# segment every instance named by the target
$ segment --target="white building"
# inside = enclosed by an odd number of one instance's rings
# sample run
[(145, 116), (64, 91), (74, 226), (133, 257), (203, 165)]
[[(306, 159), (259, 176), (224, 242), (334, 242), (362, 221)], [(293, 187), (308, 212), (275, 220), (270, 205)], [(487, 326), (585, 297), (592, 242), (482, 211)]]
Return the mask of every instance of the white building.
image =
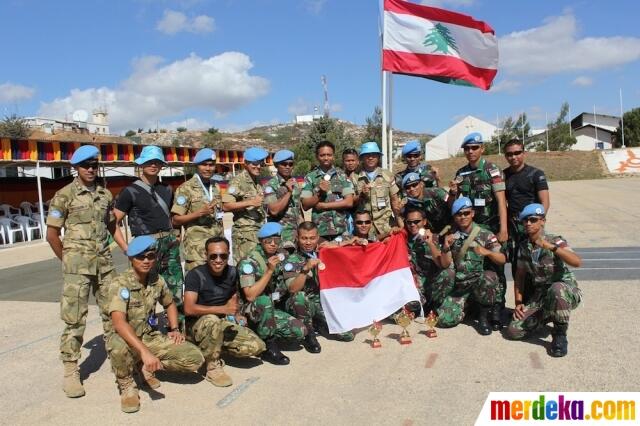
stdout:
[(53, 134), (57, 132), (70, 131), (81, 132), (85, 131), (92, 134), (109, 135), (108, 112), (103, 109), (95, 109), (89, 122), (88, 112), (81, 110), (74, 112), (72, 120), (40, 117), (26, 117), (25, 120), (28, 126), (42, 131), (49, 134)]
[(320, 114), (310, 114), (306, 115), (296, 115), (295, 118), (295, 124), (310, 123), (314, 122), (313, 121), (321, 119), (324, 116)]
[(571, 149), (576, 150), (588, 151), (596, 149), (602, 150), (605, 149), (611, 149), (613, 145), (613, 136), (616, 132), (619, 123), (620, 117), (601, 114), (583, 113), (571, 120), (571, 127), (577, 142)]
[(430, 161), (444, 159), (454, 156), (461, 151), (461, 144), (465, 136), (473, 132), (479, 132), (482, 136), (484, 140), (490, 140), (497, 130), (496, 126), (472, 116), (467, 116), (434, 138), (426, 144), (425, 151), (425, 157), (426, 161)]

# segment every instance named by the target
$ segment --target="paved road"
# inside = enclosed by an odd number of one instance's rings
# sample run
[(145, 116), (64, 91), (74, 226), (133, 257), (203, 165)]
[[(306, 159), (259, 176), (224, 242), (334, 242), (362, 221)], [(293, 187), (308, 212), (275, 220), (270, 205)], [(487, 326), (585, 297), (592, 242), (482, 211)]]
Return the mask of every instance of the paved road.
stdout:
[[(62, 275), (60, 269), (60, 262), (56, 259), (0, 270), (0, 301), (58, 302), (62, 285)], [(595, 248), (575, 249), (583, 257), (583, 267), (575, 270), (578, 281), (615, 281), (637, 279), (640, 275), (640, 247), (612, 247), (610, 248)], [(119, 252), (114, 255), (117, 271), (125, 270), (127, 259)], [(508, 270), (507, 277), (511, 276)]]

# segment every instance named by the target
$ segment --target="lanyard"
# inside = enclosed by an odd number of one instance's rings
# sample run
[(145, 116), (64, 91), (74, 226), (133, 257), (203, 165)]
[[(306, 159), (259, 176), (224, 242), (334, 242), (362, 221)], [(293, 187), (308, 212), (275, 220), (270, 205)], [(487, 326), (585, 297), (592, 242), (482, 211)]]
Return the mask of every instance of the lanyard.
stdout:
[(204, 192), (205, 196), (209, 197), (207, 198), (210, 203), (213, 199), (213, 184), (210, 183), (208, 191), (201, 178), (198, 173), (196, 175), (198, 181)]

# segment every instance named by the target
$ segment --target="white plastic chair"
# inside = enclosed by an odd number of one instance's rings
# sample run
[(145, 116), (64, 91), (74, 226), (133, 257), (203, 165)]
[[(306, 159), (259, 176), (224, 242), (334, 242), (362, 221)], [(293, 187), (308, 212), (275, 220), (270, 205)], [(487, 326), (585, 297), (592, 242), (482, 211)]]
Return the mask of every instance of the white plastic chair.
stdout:
[(42, 228), (40, 222), (32, 219), (32, 218), (25, 216), (16, 216), (13, 220), (19, 223), (22, 227), (27, 237), (28, 242), (33, 240), (31, 239), (37, 239), (33, 237), (34, 231), (38, 231), (38, 238), (42, 240)]
[(25, 242), (25, 232), (21, 224), (16, 221), (6, 217), (0, 217), (0, 225), (3, 229), (7, 236), (10, 245), (16, 241), (15, 236), (16, 234), (21, 236), (21, 240)]
[(0, 212), (4, 217), (8, 218), (12, 218), (13, 216), (20, 215), (21, 213), (20, 209), (14, 207), (8, 204), (0, 204)]
[(0, 225), (0, 237), (2, 240), (2, 245), (6, 245), (7, 244), (7, 240), (5, 236), (4, 227)]
[(33, 213), (37, 212), (37, 207), (31, 203), (27, 201), (23, 201), (19, 206), (24, 216), (30, 217)]

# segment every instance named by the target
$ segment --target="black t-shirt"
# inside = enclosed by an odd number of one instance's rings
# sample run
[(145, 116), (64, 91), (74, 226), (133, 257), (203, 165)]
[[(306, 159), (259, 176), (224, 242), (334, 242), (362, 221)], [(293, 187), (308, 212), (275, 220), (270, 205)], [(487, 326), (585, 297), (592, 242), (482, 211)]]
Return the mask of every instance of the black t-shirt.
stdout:
[(173, 200), (173, 194), (170, 187), (161, 183), (157, 183), (151, 187), (152, 193), (135, 184), (130, 185), (121, 191), (116, 200), (115, 208), (126, 213), (129, 217), (129, 225), (133, 237), (143, 235), (154, 234), (160, 232), (170, 231), (172, 227), (170, 218), (157, 201), (157, 197), (161, 197), (164, 201), (170, 211)]
[(504, 171), (506, 182), (506, 195), (509, 215), (516, 216), (521, 212), (524, 207), (532, 203), (539, 203), (538, 191), (544, 190), (548, 190), (548, 184), (543, 171), (537, 168), (525, 164), (521, 170), (513, 174), (508, 167)]
[(185, 291), (190, 291), (198, 293), (197, 304), (207, 306), (222, 306), (236, 293), (238, 286), (238, 276), (236, 267), (232, 266), (227, 266), (222, 276), (218, 277), (214, 277), (210, 272), (206, 264), (197, 267), (188, 272), (185, 278)]

